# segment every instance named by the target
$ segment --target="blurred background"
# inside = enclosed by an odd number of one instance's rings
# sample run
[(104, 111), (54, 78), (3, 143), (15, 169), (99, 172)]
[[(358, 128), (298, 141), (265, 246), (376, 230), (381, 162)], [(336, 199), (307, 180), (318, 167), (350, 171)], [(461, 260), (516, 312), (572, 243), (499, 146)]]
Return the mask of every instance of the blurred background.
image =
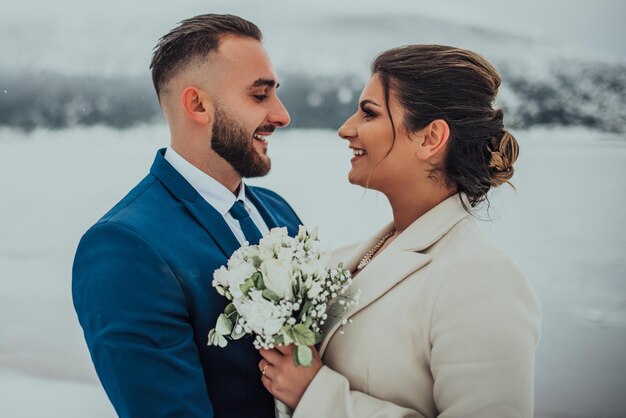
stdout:
[(0, 0), (0, 318), (0, 417), (12, 418), (41, 416), (106, 418), (116, 416), (96, 378), (71, 303), (71, 264), (79, 236), (146, 174), (157, 149), (168, 144), (169, 132), (161, 116), (147, 67), (156, 41), (184, 18), (208, 12), (237, 14), (258, 24), (265, 34), (265, 44), (281, 80), (280, 95), (292, 116), (291, 126), (274, 134), (269, 148), (274, 167), (269, 176), (249, 182), (272, 188), (289, 200), (307, 224), (319, 225), (322, 237), (334, 248), (367, 237), (391, 218), (385, 197), (347, 184), (350, 152), (334, 131), (354, 111), (372, 59), (382, 50), (408, 43), (440, 43), (472, 49), (492, 61), (504, 76), (498, 102), (505, 112), (505, 121), (520, 142), (521, 154), (513, 181), (517, 189), (494, 190), (489, 207), (476, 214), (487, 234), (519, 263), (543, 303), (543, 332), (537, 355), (535, 410), (537, 417), (626, 417), (626, 281), (626, 221), (626, 25), (626, 3), (619, 0), (573, 0), (566, 4), (533, 0), (522, 2), (486, 0), (465, 1), (359, 0), (305, 2), (282, 0), (263, 2), (248, 0), (182, 1), (157, 4), (143, 0), (98, 2), (54, 0), (48, 2)]

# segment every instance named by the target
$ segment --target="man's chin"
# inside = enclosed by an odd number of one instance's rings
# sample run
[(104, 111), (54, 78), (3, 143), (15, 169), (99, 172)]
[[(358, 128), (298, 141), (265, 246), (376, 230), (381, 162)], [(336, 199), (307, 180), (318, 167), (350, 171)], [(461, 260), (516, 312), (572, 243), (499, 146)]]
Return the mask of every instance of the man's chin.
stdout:
[(238, 173), (244, 178), (250, 178), (263, 177), (270, 173), (271, 167), (271, 161), (268, 156), (264, 156), (263, 161), (257, 161), (247, 166), (243, 173)]

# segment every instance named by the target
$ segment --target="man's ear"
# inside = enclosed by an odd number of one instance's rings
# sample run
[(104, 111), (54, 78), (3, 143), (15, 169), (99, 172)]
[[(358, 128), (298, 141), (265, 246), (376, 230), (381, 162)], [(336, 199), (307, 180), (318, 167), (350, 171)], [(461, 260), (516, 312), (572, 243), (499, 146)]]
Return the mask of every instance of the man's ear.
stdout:
[(196, 87), (186, 87), (183, 92), (181, 99), (185, 114), (189, 119), (198, 124), (205, 125), (211, 123), (213, 116), (213, 107), (212, 102), (206, 92)]
[(421, 142), (417, 152), (418, 157), (423, 160), (427, 160), (439, 153), (445, 148), (450, 136), (450, 131), (448, 123), (441, 119), (433, 120), (429, 125), (422, 129), (419, 136)]

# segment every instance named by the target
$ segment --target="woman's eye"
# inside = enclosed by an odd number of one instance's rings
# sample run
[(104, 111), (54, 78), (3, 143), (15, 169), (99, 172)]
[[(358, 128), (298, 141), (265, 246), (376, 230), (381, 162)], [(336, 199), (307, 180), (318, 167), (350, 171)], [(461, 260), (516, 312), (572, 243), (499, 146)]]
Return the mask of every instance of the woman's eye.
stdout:
[(366, 119), (370, 119), (377, 115), (374, 113), (366, 108), (362, 108), (362, 110), (364, 114), (363, 118)]

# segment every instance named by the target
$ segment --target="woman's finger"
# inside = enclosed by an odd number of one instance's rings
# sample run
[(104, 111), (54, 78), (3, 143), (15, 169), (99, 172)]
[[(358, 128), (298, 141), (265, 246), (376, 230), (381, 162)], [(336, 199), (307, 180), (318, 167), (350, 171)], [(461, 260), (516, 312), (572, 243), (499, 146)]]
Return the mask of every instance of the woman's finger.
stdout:
[(275, 349), (275, 350), (279, 351), (282, 355), (287, 355), (291, 356), (293, 351), (295, 348), (296, 347), (292, 344), (288, 344), (290, 345), (277, 345)]
[(263, 358), (259, 361), (258, 366), (260, 371), (262, 372), (264, 368), (269, 362)]
[(259, 351), (262, 357), (270, 363), (275, 364), (276, 364), (280, 361), (283, 356), (280, 351), (274, 350), (276, 349), (270, 350), (260, 349)]
[(268, 392), (270, 392), (273, 396), (274, 394), (271, 388), (271, 382), (266, 376), (262, 376), (261, 379), (262, 383)]

